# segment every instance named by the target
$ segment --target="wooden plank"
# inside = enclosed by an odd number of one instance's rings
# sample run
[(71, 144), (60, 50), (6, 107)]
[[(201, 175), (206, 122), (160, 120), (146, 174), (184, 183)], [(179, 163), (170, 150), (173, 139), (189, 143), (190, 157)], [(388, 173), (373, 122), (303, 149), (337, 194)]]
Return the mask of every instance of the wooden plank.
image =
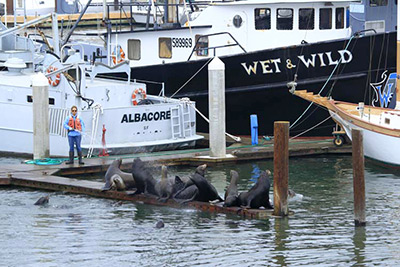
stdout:
[(119, 200), (123, 200), (142, 203), (151, 205), (166, 206), (177, 208), (185, 207), (198, 209), (204, 211), (224, 213), (232, 214), (236, 214), (246, 218), (266, 218), (272, 214), (272, 210), (260, 209), (244, 209), (237, 207), (223, 207), (223, 203), (211, 204), (213, 203), (195, 201), (182, 205), (171, 199), (164, 203), (159, 202), (155, 196), (147, 196), (143, 194), (135, 195), (131, 195), (127, 194), (134, 191), (127, 192), (117, 191), (102, 191), (103, 183), (76, 179), (65, 178), (56, 176), (42, 176), (38, 174), (19, 174), (17, 178), (13, 176), (10, 180), (10, 185), (41, 189), (56, 191), (61, 191), (70, 193), (83, 194), (96, 197)]

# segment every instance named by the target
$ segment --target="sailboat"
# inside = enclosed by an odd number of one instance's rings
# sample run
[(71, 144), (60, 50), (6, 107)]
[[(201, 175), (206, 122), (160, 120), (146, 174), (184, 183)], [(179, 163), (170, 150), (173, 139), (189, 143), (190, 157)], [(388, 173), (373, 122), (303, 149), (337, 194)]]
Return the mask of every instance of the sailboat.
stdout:
[[(352, 135), (352, 129), (361, 129), (363, 133), (364, 156), (383, 163), (400, 167), (400, 99), (399, 95), (400, 85), (399, 81), (400, 63), (400, 47), (400, 32), (398, 27), (397, 32), (397, 73), (383, 74), (383, 82), (372, 84), (372, 86), (375, 90), (375, 101), (372, 101), (372, 105), (366, 105), (362, 102), (358, 103), (359, 104), (339, 101), (303, 90), (295, 90), (296, 84), (294, 81), (287, 85), (291, 87), (290, 92), (295, 95), (325, 108), (328, 110), (330, 115), (335, 122), (339, 124), (351, 141)], [(379, 103), (381, 107), (374, 106), (374, 103)], [(400, 9), (398, 6), (398, 14)]]

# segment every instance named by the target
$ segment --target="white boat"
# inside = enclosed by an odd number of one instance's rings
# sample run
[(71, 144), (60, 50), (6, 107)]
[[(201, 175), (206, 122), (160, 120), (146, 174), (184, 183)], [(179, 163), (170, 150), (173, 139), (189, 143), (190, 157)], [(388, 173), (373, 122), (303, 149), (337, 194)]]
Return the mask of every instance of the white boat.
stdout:
[[(194, 147), (196, 141), (204, 137), (196, 134), (195, 103), (187, 99), (175, 99), (164, 97), (161, 91), (160, 95), (154, 95), (146, 94), (146, 84), (141, 82), (130, 82), (130, 69), (128, 63), (124, 61), (113, 67), (98, 63), (92, 65), (85, 61), (83, 55), (85, 50), (78, 44), (70, 45), (68, 49), (60, 49), (68, 52), (68, 56), (60, 55), (65, 60), (61, 60), (53, 53), (40, 53), (41, 45), (28, 38), (12, 35), (3, 36), (7, 30), (2, 24), (0, 33), (0, 61), (7, 70), (0, 71), (0, 111), (4, 116), (0, 123), (0, 151), (33, 154), (33, 146), (32, 87), (31, 82), (32, 76), (40, 72), (46, 75), (49, 81), (49, 102), (50, 155), (55, 156), (66, 156), (68, 152), (67, 131), (61, 126), (70, 113), (70, 107), (75, 104), (78, 108), (78, 113), (86, 124), (86, 130), (82, 139), (82, 147), (84, 152), (94, 155), (101, 153), (105, 149), (110, 154), (121, 154), (146, 151), (168, 150)], [(125, 72), (127, 77), (123, 80), (110, 80), (100, 79), (95, 76), (100, 72), (105, 73)]]
[[(338, 101), (303, 91), (295, 91), (295, 83), (291, 83), (292, 87), (291, 92), (300, 97), (327, 108), (331, 117), (342, 127), (351, 141), (353, 128), (362, 130), (363, 138), (364, 155), (367, 157), (383, 163), (396, 166), (400, 166), (400, 91), (399, 73), (400, 75), (399, 62), (397, 64), (397, 73), (391, 73), (390, 75), (384, 74), (382, 78), (382, 82), (371, 84), (374, 91), (374, 99), (377, 101), (372, 101), (372, 105), (365, 105), (363, 101), (357, 104)], [(397, 61), (399, 61), (400, 30), (398, 27), (397, 32)], [(399, 14), (400, 7), (398, 5), (397, 10)], [(374, 106), (379, 105), (379, 107)]]
[[(362, 103), (356, 104), (338, 101), (310, 93), (301, 89), (300, 91), (292, 91), (295, 95), (326, 108), (333, 120), (337, 122), (344, 130), (348, 138), (352, 139), (352, 129), (361, 129), (363, 133), (363, 137), (364, 155), (369, 158), (391, 165), (400, 165), (400, 155), (398, 152), (400, 149), (400, 110), (370, 106), (366, 106)], [(341, 144), (342, 140), (335, 143)], [(337, 138), (341, 138), (339, 135)]]

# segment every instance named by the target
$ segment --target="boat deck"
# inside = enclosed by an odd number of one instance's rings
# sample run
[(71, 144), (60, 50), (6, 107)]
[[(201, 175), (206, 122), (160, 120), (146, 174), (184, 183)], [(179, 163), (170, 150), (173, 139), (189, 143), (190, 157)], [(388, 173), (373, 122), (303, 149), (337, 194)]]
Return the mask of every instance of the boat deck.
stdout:
[[(174, 207), (178, 208), (182, 206), (171, 199), (165, 203), (158, 202), (156, 198), (142, 195), (131, 196), (129, 191), (125, 192), (115, 191), (101, 191), (104, 183), (75, 178), (67, 178), (63, 176), (93, 173), (105, 172), (116, 157), (96, 157), (98, 158), (85, 159), (85, 165), (79, 166), (76, 162), (73, 166), (64, 164), (56, 165), (49, 165), (19, 164), (0, 165), (0, 185), (7, 186), (18, 186), (44, 190), (60, 191), (110, 199), (123, 200), (148, 204)], [(123, 163), (120, 169), (129, 170), (133, 158), (140, 157), (144, 161), (149, 161), (155, 164), (176, 165), (197, 165), (205, 163), (209, 164), (228, 163), (232, 164), (242, 161), (269, 159), (273, 159), (273, 141), (268, 141), (261, 145), (253, 146), (249, 145), (237, 144), (230, 146), (227, 150), (230, 156), (223, 159), (209, 158), (209, 149), (199, 149), (161, 152), (157, 153), (129, 155), (121, 156)], [(347, 145), (340, 147), (335, 147), (330, 139), (326, 140), (293, 140), (289, 142), (289, 156), (297, 156), (351, 153), (351, 146)], [(243, 209), (236, 207), (223, 207), (222, 203), (214, 204), (202, 202), (190, 202), (184, 206), (205, 211), (224, 213), (237, 214), (247, 218), (264, 218), (272, 215), (273, 210), (257, 209)], [(245, 144), (249, 140), (244, 138)]]

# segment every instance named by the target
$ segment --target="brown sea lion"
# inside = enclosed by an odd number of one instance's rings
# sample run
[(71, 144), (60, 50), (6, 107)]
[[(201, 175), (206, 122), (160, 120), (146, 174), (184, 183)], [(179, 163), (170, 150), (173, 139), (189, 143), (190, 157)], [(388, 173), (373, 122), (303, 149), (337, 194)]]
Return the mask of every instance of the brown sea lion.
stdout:
[(166, 202), (173, 194), (174, 189), (175, 179), (168, 179), (167, 174), (167, 166), (162, 165), (161, 170), (161, 180), (155, 185), (155, 189), (159, 197), (158, 201), (162, 202)]
[(224, 206), (226, 207), (239, 206), (238, 195), (238, 190), (237, 185), (239, 177), (239, 175), (236, 171), (232, 170), (231, 169), (230, 174), (231, 180), (229, 185), (225, 193), (224, 199)]
[(103, 191), (110, 190), (126, 190), (131, 189), (136, 187), (135, 181), (131, 173), (124, 172), (120, 170), (120, 167), (122, 163), (122, 159), (115, 159), (108, 168), (106, 173), (105, 176), (105, 184), (103, 188), (102, 189)]
[(159, 196), (157, 190), (156, 192), (155, 186), (157, 182), (153, 177), (148, 168), (145, 164), (140, 158), (135, 158), (132, 164), (132, 175), (135, 181), (137, 190), (132, 194), (134, 195), (142, 193), (149, 194), (157, 196)]
[(256, 209), (262, 206), (268, 209), (273, 209), (273, 207), (270, 203), (269, 198), (270, 182), (269, 175), (272, 173), (268, 170), (262, 172), (256, 183), (248, 192), (244, 192), (240, 193), (239, 197), (240, 205), (246, 208), (252, 208)]
[(45, 195), (47, 196), (41, 197), (33, 204), (36, 205), (44, 205), (49, 203), (49, 195)]

